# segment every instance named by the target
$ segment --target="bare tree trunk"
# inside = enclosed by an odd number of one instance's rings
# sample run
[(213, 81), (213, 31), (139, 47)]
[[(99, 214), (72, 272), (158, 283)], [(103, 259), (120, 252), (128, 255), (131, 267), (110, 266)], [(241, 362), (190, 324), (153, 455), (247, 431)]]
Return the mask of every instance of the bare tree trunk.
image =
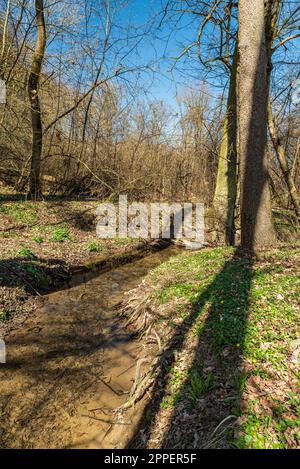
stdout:
[(260, 0), (239, 0), (239, 60), (238, 83), (238, 122), (241, 176), (241, 246), (252, 251), (275, 244), (275, 240), (273, 224), (271, 218), (271, 208), (266, 151), (267, 137), (267, 96), (268, 92), (267, 75), (267, 57), (265, 31), (264, 2)]
[(298, 192), (288, 164), (284, 147), (281, 143), (277, 128), (273, 116), (270, 102), (268, 102), (268, 124), (270, 136), (272, 141), (275, 152), (285, 181), (288, 188), (290, 197), (294, 207), (297, 217), (300, 217), (300, 200)]
[[(8, 25), (8, 18), (9, 20), (11, 1), (9, 0), (7, 2), (7, 4), (5, 16), (2, 33), (2, 46), (1, 50), (0, 69), (0, 77), (3, 81), (4, 79), (4, 70), (5, 68), (4, 59), (6, 44), (6, 40)], [(2, 26), (1, 24), (1, 28), (2, 30)]]
[(277, 24), (281, 5), (281, 0), (267, 0), (265, 3), (265, 18), (266, 38), (266, 42), (268, 62), (267, 74), (268, 96), (268, 102), (267, 106), (268, 114), (268, 124), (269, 132), (276, 155), (285, 181), (297, 216), (300, 217), (300, 198), (290, 169), (288, 163), (284, 147), (281, 143), (277, 126), (272, 111), (270, 100), (270, 85), (272, 66), (272, 49), (274, 41), (277, 35), (278, 28)]
[(236, 86), (238, 55), (238, 49), (236, 44), (232, 63), (226, 113), (219, 155), (217, 178), (213, 204), (215, 215), (217, 219), (219, 229), (224, 233), (226, 244), (234, 245), (234, 218), (237, 190), (237, 103)]
[(42, 198), (41, 187), (40, 172), (43, 138), (43, 134), (40, 103), (39, 90), (39, 82), (46, 46), (46, 31), (43, 0), (35, 0), (36, 17), (38, 32), (36, 45), (28, 83), (28, 92), (31, 109), (32, 131), (32, 148), (31, 165), (29, 183), (29, 190), (28, 197), (37, 200)]

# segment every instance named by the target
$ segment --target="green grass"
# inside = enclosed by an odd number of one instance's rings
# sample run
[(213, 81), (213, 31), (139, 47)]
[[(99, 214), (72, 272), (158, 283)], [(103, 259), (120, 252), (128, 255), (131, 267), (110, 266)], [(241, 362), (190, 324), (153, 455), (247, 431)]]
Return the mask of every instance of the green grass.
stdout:
[(18, 255), (24, 257), (35, 257), (35, 255), (33, 251), (31, 249), (25, 248), (24, 249), (23, 247), (18, 250)]
[(97, 242), (91, 241), (87, 246), (87, 248), (88, 252), (93, 253), (97, 253), (102, 251), (103, 249), (103, 243), (99, 242)]
[(34, 235), (32, 238), (33, 241), (38, 244), (42, 244), (44, 241), (43, 237), (39, 235)]
[(37, 220), (37, 207), (33, 204), (26, 202), (17, 202), (19, 203), (7, 204), (0, 204), (0, 212), (9, 218), (14, 222), (27, 224), (28, 225), (34, 224)]
[(125, 237), (117, 237), (112, 239), (115, 245), (120, 246), (125, 246), (125, 245), (137, 242), (137, 240), (133, 238)]
[(63, 227), (60, 227), (53, 229), (52, 234), (50, 238), (51, 241), (56, 242), (61, 242), (70, 241), (71, 239), (70, 231), (67, 228)]
[(186, 380), (187, 376), (187, 372), (185, 371), (178, 370), (175, 368), (171, 368), (169, 371), (169, 386), (170, 394), (166, 394), (163, 398), (161, 404), (161, 409), (165, 409), (174, 407), (181, 399), (181, 390)]
[(36, 284), (39, 288), (46, 288), (49, 286), (50, 280), (45, 272), (40, 268), (38, 264), (31, 263), (27, 263), (25, 267), (26, 272), (33, 278)]
[(168, 388), (168, 392), (163, 398), (161, 404), (162, 409), (172, 408), (185, 397), (187, 397), (191, 407), (196, 407), (198, 399), (212, 389), (213, 389), (215, 380), (214, 375), (211, 371), (205, 375), (202, 368), (198, 366), (198, 368), (193, 369), (190, 373), (186, 370), (179, 370), (174, 367), (169, 371)]
[[(299, 337), (299, 308), (300, 284), (294, 272), (296, 268), (296, 258), (300, 254), (299, 250), (279, 250), (265, 254), (259, 259), (251, 259), (239, 256), (232, 258), (233, 250), (229, 248), (215, 248), (193, 254), (186, 252), (172, 258), (154, 270), (147, 279), (155, 289), (151, 300), (165, 313), (159, 323), (173, 331), (179, 321), (189, 321), (196, 337), (202, 342), (208, 337), (214, 354), (223, 365), (223, 372), (230, 380), (234, 371), (229, 364), (233, 356), (240, 357), (241, 363), (247, 363), (247, 371), (236, 371), (235, 381), (236, 395), (240, 396), (237, 402), (233, 402), (232, 412), (242, 417), (239, 436), (233, 438), (232, 443), (239, 448), (280, 448), (293, 447), (300, 444), (299, 398), (296, 392), (289, 390), (294, 376), (291, 366), (292, 343)], [(174, 364), (173, 369), (169, 372), (165, 395), (161, 403), (161, 409), (172, 407), (184, 399), (194, 407), (201, 396), (214, 390), (217, 383), (211, 373), (204, 374), (201, 368), (180, 370), (180, 373)], [(238, 401), (246, 392), (251, 378), (255, 378), (262, 388), (241, 408)], [(281, 379), (287, 382), (286, 394), (275, 381)], [(262, 397), (264, 386), (268, 386), (269, 395), (266, 403)], [(298, 376), (298, 390), (300, 380)]]
[(206, 376), (201, 372), (197, 370), (193, 370), (190, 374), (188, 389), (189, 399), (192, 405), (196, 406), (199, 397), (213, 389), (214, 385), (214, 381), (215, 379), (213, 373), (209, 372)]

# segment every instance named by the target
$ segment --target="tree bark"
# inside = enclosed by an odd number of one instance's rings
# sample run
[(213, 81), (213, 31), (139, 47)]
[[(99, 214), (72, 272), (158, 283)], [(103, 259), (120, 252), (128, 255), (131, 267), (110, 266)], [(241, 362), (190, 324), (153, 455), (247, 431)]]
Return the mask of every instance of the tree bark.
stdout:
[(268, 62), (267, 73), (268, 99), (267, 107), (268, 115), (268, 125), (270, 137), (286, 184), (289, 192), (290, 197), (298, 218), (300, 215), (300, 199), (291, 170), (290, 170), (286, 155), (285, 149), (281, 143), (278, 130), (272, 111), (270, 100), (270, 86), (272, 66), (272, 50), (275, 38), (277, 36), (279, 12), (280, 12), (281, 0), (266, 0), (265, 5), (265, 18), (266, 42)]
[(299, 219), (300, 216), (300, 200), (298, 192), (287, 161), (285, 150), (281, 142), (273, 115), (270, 102), (269, 100), (268, 105), (268, 122), (269, 132), (278, 161), (285, 181), (288, 188), (290, 197), (294, 207), (296, 214)]
[(267, 57), (265, 31), (264, 2), (260, 0), (239, 0), (239, 58), (238, 81), (238, 121), (241, 188), (241, 247), (254, 251), (273, 245), (275, 241), (274, 230), (271, 217), (271, 206), (269, 186), (266, 149), (267, 139), (267, 96), (268, 92), (267, 79)]
[(36, 0), (35, 2), (36, 18), (38, 31), (36, 45), (28, 83), (28, 92), (31, 110), (32, 132), (32, 148), (31, 163), (29, 183), (29, 190), (28, 197), (32, 199), (38, 200), (42, 198), (40, 173), (43, 139), (43, 135), (39, 89), (40, 76), (43, 63), (46, 46), (46, 31), (43, 0)]
[(217, 178), (213, 204), (214, 210), (218, 223), (218, 228), (224, 233), (226, 244), (233, 245), (235, 241), (234, 230), (234, 218), (237, 190), (237, 100), (236, 85), (238, 58), (238, 47), (236, 45), (232, 62), (225, 120), (224, 124), (219, 156)]
[(8, 0), (7, 3), (6, 10), (3, 27), (1, 23), (2, 35), (2, 47), (1, 51), (0, 70), (0, 77), (4, 82), (4, 77), (5, 67), (4, 60), (6, 45), (6, 40), (8, 25), (8, 21), (10, 13), (11, 0)]

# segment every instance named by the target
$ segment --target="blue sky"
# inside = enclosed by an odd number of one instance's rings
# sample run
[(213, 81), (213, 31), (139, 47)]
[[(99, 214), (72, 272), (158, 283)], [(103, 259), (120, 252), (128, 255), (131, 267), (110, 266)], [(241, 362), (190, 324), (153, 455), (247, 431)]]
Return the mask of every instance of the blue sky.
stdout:
[[(150, 87), (148, 91), (150, 99), (164, 100), (172, 106), (176, 106), (175, 95), (176, 91), (171, 73), (169, 71), (170, 67), (169, 60), (170, 57), (178, 55), (179, 48), (176, 43), (176, 34), (171, 32), (167, 24), (163, 24), (159, 29), (154, 31), (143, 43), (142, 48), (142, 53), (134, 58), (142, 64), (146, 64), (147, 62), (156, 61), (156, 67), (160, 69), (155, 77), (151, 77), (149, 81)], [(130, 17), (133, 23), (141, 26), (145, 25), (150, 21), (154, 21), (157, 26), (162, 16), (156, 13), (161, 11), (161, 0), (131, 0), (127, 7), (123, 13), (123, 21), (126, 22)], [(177, 79), (176, 70), (174, 74)], [(152, 83), (152, 78), (155, 80)]]
[[(228, 78), (224, 73), (216, 77), (210, 73), (207, 81), (207, 70), (201, 67), (194, 50), (188, 57), (184, 56), (170, 74), (175, 59), (187, 45), (196, 40), (199, 25), (197, 17), (186, 13), (181, 17), (172, 15), (168, 17), (161, 23), (163, 7), (167, 0), (111, 0), (111, 14), (116, 5), (123, 5), (113, 19), (114, 26), (111, 41), (117, 44), (111, 48), (105, 64), (104, 74), (109, 76), (118, 67), (121, 62), (125, 69), (151, 64), (156, 73), (142, 72), (138, 82), (136, 73), (129, 73), (113, 79), (119, 83), (126, 82), (135, 92), (141, 100), (146, 97), (150, 100), (161, 100), (174, 109), (174, 113), (178, 112), (176, 94), (182, 95), (188, 87), (205, 87), (206, 91), (214, 95), (221, 93), (216, 86)], [(56, 62), (60, 55), (56, 53), (64, 51), (64, 60), (68, 67), (65, 71), (65, 78), (70, 85), (74, 81), (75, 87), (79, 76), (84, 77), (87, 88), (93, 80), (88, 59), (85, 63), (85, 73), (81, 58), (75, 66), (76, 58), (84, 56), (85, 16), (85, 11), (81, 10), (82, 22), (74, 26), (69, 25), (69, 33), (63, 34), (48, 45), (48, 58), (45, 66), (51, 71), (60, 65)], [(103, 39), (105, 28), (105, 0), (91, 0), (87, 4), (94, 9), (89, 21), (88, 31), (91, 48), (95, 47), (98, 56), (95, 62), (99, 65), (103, 48)], [(131, 38), (130, 44), (126, 41), (128, 24), (130, 27), (130, 35), (140, 34), (148, 28), (150, 22), (152, 26), (142, 38), (138, 46), (134, 48), (135, 38)], [(206, 37), (203, 42), (208, 41), (212, 26), (208, 24), (205, 30)], [(75, 28), (75, 47), (70, 43)], [(76, 6), (69, 0), (64, 1), (70, 1), (70, 9)], [(57, 7), (53, 7), (52, 14), (56, 11)], [(143, 94), (142, 85), (147, 92)], [(131, 53), (127, 54), (133, 45)]]
[[(198, 31), (200, 18), (189, 13), (184, 13), (178, 22), (178, 16), (168, 16), (159, 29), (155, 30), (150, 37), (146, 38), (143, 44), (143, 54), (139, 59), (141, 63), (150, 62), (156, 55), (160, 64), (160, 70), (150, 88), (150, 97), (154, 99), (160, 99), (165, 101), (175, 108), (177, 103), (175, 97), (176, 90), (180, 96), (187, 87), (204, 87), (207, 92), (214, 96), (220, 95), (223, 90), (224, 84), (228, 83), (228, 77), (223, 67), (215, 62), (211, 70), (205, 69), (200, 63), (196, 55), (196, 51), (192, 49), (190, 55), (183, 57), (173, 70), (173, 77), (169, 71), (174, 64), (174, 60), (184, 49), (188, 45), (195, 41)], [(299, 62), (300, 37), (288, 44), (288, 48), (282, 47), (274, 54), (273, 59), (274, 63), (273, 80), (276, 84), (277, 89), (286, 87), (287, 83), (298, 77), (299, 67), (295, 68), (292, 64)], [(166, 4), (168, 0), (129, 0), (128, 5), (122, 13), (122, 19), (125, 23), (130, 17), (134, 23), (141, 25), (156, 17), (154, 22), (158, 25), (162, 17), (162, 5)], [(214, 26), (209, 22), (206, 26), (203, 35), (201, 51), (202, 56), (213, 57), (218, 54), (219, 42), (219, 34), (214, 35)], [(295, 9), (294, 2), (284, 2), (281, 14), (284, 18), (289, 16), (289, 9)], [(216, 49), (211, 49), (215, 43)], [(287, 36), (295, 32), (286, 33)], [(176, 19), (176, 27), (173, 26)]]
[[(123, 5), (114, 19), (115, 26), (111, 40), (114, 45), (110, 50), (103, 72), (103, 76), (111, 76), (121, 62), (125, 69), (139, 67), (151, 64), (156, 73), (141, 73), (138, 81), (136, 73), (129, 73), (113, 78), (113, 82), (126, 83), (140, 100), (145, 96), (142, 88), (147, 89), (147, 98), (151, 100), (162, 100), (174, 108), (174, 114), (178, 111), (176, 92), (181, 96), (188, 87), (198, 88), (204, 87), (206, 92), (214, 96), (221, 94), (229, 77), (220, 63), (215, 62), (210, 70), (200, 65), (195, 49), (181, 59), (173, 70), (173, 76), (170, 71), (175, 59), (187, 45), (195, 41), (199, 26), (199, 17), (186, 12), (180, 19), (179, 15), (169, 14), (162, 25), (158, 27), (162, 18), (162, 9), (168, 0), (111, 0), (111, 10), (117, 5)], [(82, 23), (76, 25), (75, 48), (67, 42), (73, 35), (73, 26), (69, 25), (69, 33), (62, 34), (48, 45), (48, 54), (45, 66), (51, 72), (60, 66), (58, 62), (60, 56), (57, 52), (65, 51), (64, 60), (67, 66), (85, 55), (85, 37), (84, 9), (82, 9)], [(299, 57), (299, 49), (300, 38), (289, 45), (288, 50), (282, 47), (273, 57), (275, 65), (273, 75), (276, 86), (284, 88), (287, 82), (297, 78), (297, 71), (292, 62)], [(99, 67), (103, 46), (103, 38), (105, 27), (105, 0), (88, 0), (87, 5), (94, 9), (87, 30), (93, 43), (88, 44), (96, 48), (95, 64)], [(71, 65), (64, 69), (64, 79), (68, 84), (77, 83), (78, 77), (82, 78), (83, 88), (89, 87), (93, 80), (89, 58), (84, 64), (81, 58), (76, 65)], [(214, 30), (215, 26), (208, 22), (205, 28), (201, 44), (201, 56), (210, 59), (219, 53), (219, 33)], [(150, 22), (152, 27), (141, 39), (136, 48), (134, 34), (141, 34)], [(52, 15), (59, 15), (58, 2), (54, 3), (49, 0), (49, 5), (53, 4)], [(71, 0), (64, 0), (64, 4), (69, 3), (67, 14), (77, 5)], [(129, 45), (127, 39), (127, 29), (129, 25), (132, 37)], [(288, 6), (284, 6), (283, 17)]]
[[(177, 108), (176, 93), (181, 94), (186, 87), (201, 86), (202, 80), (199, 63), (193, 63), (194, 69), (194, 73), (190, 77), (190, 69), (185, 75), (185, 68), (184, 63), (188, 64), (188, 60), (183, 59), (170, 71), (174, 62), (174, 58), (178, 56), (182, 51), (184, 47), (194, 41), (197, 35), (197, 21), (189, 15), (184, 15), (177, 23), (175, 28), (170, 22), (165, 20), (159, 28), (154, 28), (150, 36), (144, 39), (142, 49), (142, 53), (135, 57), (142, 65), (157, 59), (157, 66), (159, 70), (151, 83), (149, 91), (149, 97), (153, 99), (162, 100), (166, 101), (169, 105), (175, 108)], [(129, 19), (134, 23), (141, 26), (146, 24), (151, 20), (157, 27), (162, 19), (162, 5), (167, 1), (157, 0), (131, 0), (121, 14), (122, 21), (126, 23)], [(216, 93), (208, 84), (207, 86), (212, 94)]]

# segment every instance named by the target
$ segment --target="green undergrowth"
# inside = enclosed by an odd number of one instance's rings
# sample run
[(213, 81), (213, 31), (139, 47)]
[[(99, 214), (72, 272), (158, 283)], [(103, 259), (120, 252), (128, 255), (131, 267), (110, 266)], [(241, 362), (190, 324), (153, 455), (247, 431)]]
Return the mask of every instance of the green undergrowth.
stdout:
[(26, 250), (29, 257), (33, 251), (36, 256), (67, 259), (78, 263), (83, 263), (86, 256), (125, 248), (138, 240), (130, 238), (124, 238), (98, 239), (96, 232), (96, 208), (99, 202), (95, 201), (76, 201), (59, 200), (55, 201), (28, 202), (28, 201), (0, 202), (0, 238), (3, 242), (3, 257), (26, 256)]
[[(152, 287), (152, 301), (160, 312), (157, 316), (157, 323), (171, 334), (192, 333), (199, 349), (207, 342), (215, 358), (215, 370), (206, 372), (196, 359), (186, 367), (174, 365), (168, 371), (168, 382), (160, 405), (161, 409), (175, 408), (180, 403), (185, 403), (187, 409), (195, 408), (199, 399), (210, 393), (214, 393), (222, 381), (222, 377), (235, 382), (233, 396), (223, 396), (229, 402), (228, 415), (233, 413), (238, 419), (238, 426), (226, 435), (231, 445), (240, 448), (294, 448), (300, 446), (300, 407), (299, 396), (300, 376), (297, 368), (300, 358), (299, 307), (300, 290), (299, 285), (299, 249), (285, 249), (262, 253), (254, 258), (235, 252), (230, 248), (206, 249), (196, 253), (184, 252), (162, 264), (151, 273), (146, 280)], [(197, 350), (186, 350), (187, 355), (194, 353), (197, 358)], [(188, 325), (184, 330), (182, 324)]]

